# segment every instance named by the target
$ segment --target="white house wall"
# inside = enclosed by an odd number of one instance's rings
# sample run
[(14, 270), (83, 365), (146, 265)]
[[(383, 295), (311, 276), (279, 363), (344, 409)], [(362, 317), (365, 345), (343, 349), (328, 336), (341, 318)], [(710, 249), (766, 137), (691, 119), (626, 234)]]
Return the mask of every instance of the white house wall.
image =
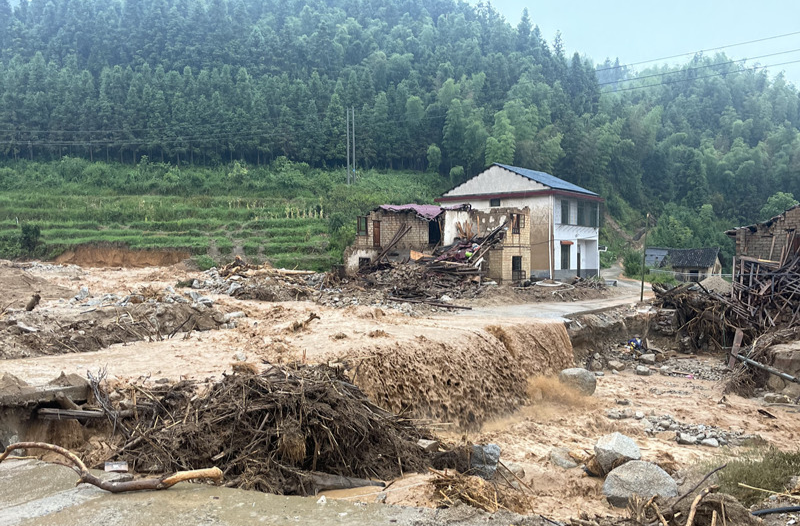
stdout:
[(444, 210), (443, 245), (447, 246), (452, 244), (458, 236), (458, 230), (456, 225), (459, 221), (462, 225), (473, 222), (469, 211)]
[[(549, 189), (549, 187), (520, 175), (509, 171), (497, 166), (492, 166), (485, 171), (446, 193), (444, 197), (467, 195), (474, 195), (545, 190)], [(517, 206), (519, 205), (503, 202), (502, 207)], [(488, 209), (488, 199), (485, 205)]]

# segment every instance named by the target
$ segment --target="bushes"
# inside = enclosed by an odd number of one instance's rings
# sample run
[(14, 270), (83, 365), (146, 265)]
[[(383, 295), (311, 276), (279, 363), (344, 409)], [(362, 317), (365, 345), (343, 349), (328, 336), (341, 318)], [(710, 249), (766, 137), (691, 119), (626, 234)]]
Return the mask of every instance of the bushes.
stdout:
[(630, 249), (627, 249), (622, 252), (623, 264), (623, 270), (626, 277), (633, 278), (641, 278), (642, 274), (642, 252)]

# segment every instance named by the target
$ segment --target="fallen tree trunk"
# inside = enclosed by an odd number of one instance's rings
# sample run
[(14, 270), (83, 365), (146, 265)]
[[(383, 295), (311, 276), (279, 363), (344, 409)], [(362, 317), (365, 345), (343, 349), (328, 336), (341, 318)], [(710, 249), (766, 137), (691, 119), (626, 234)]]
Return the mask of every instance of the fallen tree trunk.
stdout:
[(117, 481), (103, 480), (91, 473), (78, 456), (66, 449), (52, 444), (37, 442), (20, 442), (9, 445), (0, 456), (0, 463), (8, 458), (12, 451), (20, 449), (43, 449), (55, 452), (65, 457), (72, 462), (73, 466), (68, 466), (81, 476), (77, 483), (87, 483), (109, 492), (114, 493), (149, 490), (159, 490), (166, 489), (182, 481), (195, 480), (212, 480), (219, 483), (223, 476), (222, 471), (217, 467), (187, 471), (181, 471), (158, 478), (127, 481)]

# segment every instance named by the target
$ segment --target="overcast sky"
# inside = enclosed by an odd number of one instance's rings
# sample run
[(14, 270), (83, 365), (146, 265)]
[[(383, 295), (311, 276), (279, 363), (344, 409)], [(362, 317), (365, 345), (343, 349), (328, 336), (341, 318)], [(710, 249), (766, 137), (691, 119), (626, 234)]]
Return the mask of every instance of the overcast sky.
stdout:
[[(792, 33), (798, 34), (756, 43), (725, 48), (724, 52), (733, 59), (748, 59), (746, 65), (770, 65), (795, 61), (799, 62), (767, 68), (771, 75), (785, 69), (787, 79), (800, 87), (800, 0), (729, 0), (725, 2), (714, 0), (610, 0), (604, 1), (574, 0), (539, 2), (519, 0), (493, 0), (492, 5), (513, 25), (518, 24), (523, 8), (527, 7), (533, 24), (538, 26), (550, 45), (557, 31), (561, 31), (565, 47), (570, 55), (575, 51), (588, 56), (598, 63), (619, 57), (621, 64), (627, 64)], [(688, 55), (666, 61), (670, 63), (682, 63), (692, 57)], [(772, 53), (782, 53), (773, 56), (758, 58)], [(652, 65), (642, 64), (637, 69)]]

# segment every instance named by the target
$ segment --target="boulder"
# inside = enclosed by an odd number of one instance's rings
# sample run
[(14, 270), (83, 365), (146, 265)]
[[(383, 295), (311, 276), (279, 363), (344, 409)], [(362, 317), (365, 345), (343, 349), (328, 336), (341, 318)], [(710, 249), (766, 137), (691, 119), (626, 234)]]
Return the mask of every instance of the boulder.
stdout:
[(639, 357), (641, 362), (646, 364), (653, 365), (656, 363), (656, 355), (653, 353), (646, 353), (648, 354), (643, 354)]
[(617, 360), (610, 360), (608, 363), (608, 367), (613, 370), (621, 371), (625, 369), (626, 367), (625, 363)]
[(558, 448), (553, 448), (550, 452), (550, 459), (552, 463), (564, 469), (569, 469), (576, 468), (578, 465), (571, 457), (567, 448), (560, 447)]
[(587, 396), (592, 395), (596, 389), (596, 378), (594, 374), (586, 369), (578, 368), (571, 368), (560, 371), (559, 378), (560, 382), (574, 389)]
[(603, 485), (603, 493), (611, 505), (622, 508), (626, 507), (631, 496), (635, 494), (645, 499), (655, 496), (668, 497), (674, 497), (678, 496), (677, 485), (674, 479), (662, 469), (656, 465), (645, 461), (635, 460), (618, 467), (609, 473)]
[(635, 373), (636, 375), (647, 376), (651, 375), (652, 371), (649, 367), (643, 366), (640, 365), (635, 368)]
[(630, 438), (617, 432), (601, 437), (597, 442), (594, 447), (596, 461), (605, 472), (608, 472), (621, 464), (634, 460), (639, 460), (641, 457), (641, 453), (635, 442)]
[(473, 445), (470, 460), (470, 474), (478, 476), (487, 480), (493, 480), (500, 457), (500, 447), (495, 444), (491, 443), (486, 445)]
[(697, 437), (687, 433), (678, 433), (677, 440), (678, 444), (687, 445), (694, 445), (698, 443)]

